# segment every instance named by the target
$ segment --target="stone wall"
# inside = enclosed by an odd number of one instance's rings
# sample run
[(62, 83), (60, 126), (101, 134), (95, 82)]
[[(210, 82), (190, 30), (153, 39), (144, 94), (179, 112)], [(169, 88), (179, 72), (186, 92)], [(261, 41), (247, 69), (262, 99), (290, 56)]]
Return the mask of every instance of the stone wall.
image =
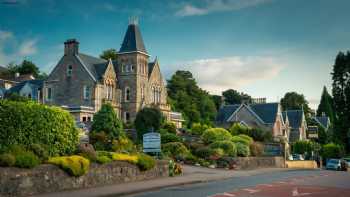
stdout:
[(33, 169), (5, 168), (0, 167), (0, 197), (5, 196), (26, 196), (41, 193), (55, 192), (64, 190), (77, 189), (100, 186), (105, 185), (125, 183), (127, 182), (144, 180), (168, 176), (168, 161), (158, 161), (156, 165), (153, 169), (143, 172), (140, 171), (137, 166), (125, 162), (115, 161), (108, 164), (101, 165), (97, 164), (91, 164), (88, 174), (80, 177), (72, 177), (56, 166), (47, 164), (39, 166)]
[(237, 169), (247, 169), (266, 168), (284, 168), (284, 158), (282, 157), (239, 157), (235, 159), (236, 163)]
[(298, 160), (296, 161), (286, 161), (286, 167), (289, 168), (299, 168), (314, 169), (318, 168), (316, 161), (310, 160)]

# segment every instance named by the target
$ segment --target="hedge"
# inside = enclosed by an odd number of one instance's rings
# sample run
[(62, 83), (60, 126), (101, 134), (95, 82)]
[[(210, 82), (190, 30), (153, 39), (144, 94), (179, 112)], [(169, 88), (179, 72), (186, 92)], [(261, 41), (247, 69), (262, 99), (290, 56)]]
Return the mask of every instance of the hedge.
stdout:
[(24, 145), (27, 149), (33, 144), (38, 144), (47, 145), (48, 151), (49, 156), (70, 154), (74, 152), (79, 141), (78, 136), (78, 131), (75, 125), (73, 117), (66, 111), (57, 107), (52, 107), (32, 102), (20, 102), (4, 100), (0, 100), (0, 153), (7, 149), (10, 145), (17, 144)]
[(83, 157), (75, 155), (71, 156), (55, 157), (49, 159), (48, 162), (49, 164), (53, 164), (58, 166), (69, 174), (73, 176), (81, 176), (87, 173), (89, 169), (90, 165), (90, 161), (87, 159)]
[(226, 141), (218, 141), (211, 144), (210, 145), (209, 147), (212, 149), (220, 148), (224, 151), (224, 155), (231, 156), (237, 156), (237, 152), (236, 145), (232, 142), (228, 140), (224, 140)]

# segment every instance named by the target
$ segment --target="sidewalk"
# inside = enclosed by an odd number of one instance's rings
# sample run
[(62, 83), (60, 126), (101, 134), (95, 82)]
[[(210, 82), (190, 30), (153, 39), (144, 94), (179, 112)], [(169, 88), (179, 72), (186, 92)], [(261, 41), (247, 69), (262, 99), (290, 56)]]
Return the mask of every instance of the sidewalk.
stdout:
[(91, 197), (102, 196), (116, 196), (139, 193), (142, 192), (155, 190), (167, 187), (175, 186), (198, 183), (219, 180), (237, 177), (250, 176), (258, 174), (281, 171), (287, 171), (292, 169), (278, 168), (264, 168), (252, 170), (243, 170), (237, 171), (231, 170), (217, 169), (213, 169), (191, 166), (184, 165), (184, 174), (181, 176), (172, 177), (168, 177), (137, 182), (133, 182), (122, 184), (104, 186), (100, 187), (77, 190), (64, 191), (55, 193), (50, 193), (37, 196), (40, 197), (59, 197), (66, 196), (64, 197), (77, 196)]

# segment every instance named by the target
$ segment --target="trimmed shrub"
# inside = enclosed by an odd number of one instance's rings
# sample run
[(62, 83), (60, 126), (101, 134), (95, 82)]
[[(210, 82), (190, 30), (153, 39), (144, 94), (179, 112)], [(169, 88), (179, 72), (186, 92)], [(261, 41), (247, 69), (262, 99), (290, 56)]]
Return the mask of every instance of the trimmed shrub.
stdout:
[(246, 157), (250, 155), (250, 150), (248, 145), (241, 143), (237, 142), (239, 143), (236, 143), (237, 151), (237, 155), (242, 157)]
[(102, 164), (109, 163), (113, 160), (109, 157), (107, 156), (98, 156), (96, 160), (96, 162)]
[(32, 144), (31, 146), (30, 144), (30, 149), (34, 154), (38, 156), (41, 161), (45, 161), (49, 158), (49, 154), (47, 150), (48, 150), (47, 146), (42, 145), (38, 144)]
[(0, 166), (9, 167), (13, 166), (15, 164), (16, 160), (16, 159), (13, 155), (8, 153), (3, 153), (5, 154), (1, 154), (0, 157)]
[(124, 161), (128, 162), (132, 164), (137, 164), (138, 160), (138, 156), (137, 155), (133, 155), (118, 153), (111, 153), (112, 157), (113, 160), (116, 161)]
[(28, 152), (23, 152), (16, 155), (15, 157), (16, 159), (15, 166), (21, 168), (33, 168), (40, 164), (40, 160), (39, 159), (33, 152), (30, 152), (26, 151)]
[(209, 126), (205, 124), (195, 123), (193, 123), (191, 129), (191, 133), (195, 135), (199, 135), (199, 136), (203, 134), (203, 132), (209, 128)]
[(250, 129), (247, 127), (238, 123), (234, 123), (229, 129), (229, 132), (233, 135), (237, 135), (242, 134), (249, 135)]
[(152, 169), (155, 165), (155, 159), (152, 157), (146, 154), (139, 154), (138, 157), (137, 165), (140, 170), (143, 171), (144, 171)]
[(247, 146), (249, 146), (251, 143), (251, 141), (246, 138), (239, 135), (237, 136), (233, 136), (231, 140), (232, 142), (237, 143), (241, 143)]
[(164, 119), (162, 112), (157, 108), (151, 107), (145, 107), (138, 112), (136, 116), (135, 122), (134, 122), (137, 133), (138, 141), (142, 141), (143, 135), (144, 134), (150, 132), (152, 128), (154, 131), (158, 131), (163, 123)]
[(204, 143), (208, 144), (212, 143), (216, 141), (229, 140), (231, 140), (232, 136), (231, 135), (226, 129), (220, 128), (211, 128), (204, 131), (204, 132), (201, 137)]
[(212, 149), (208, 147), (201, 147), (196, 150), (194, 152), (195, 155), (200, 158), (205, 159), (209, 158), (212, 154)]
[(322, 157), (326, 159), (335, 158), (340, 158), (342, 157), (344, 153), (343, 148), (341, 145), (332, 143), (328, 143), (322, 147)]
[(224, 155), (229, 156), (237, 156), (237, 151), (236, 146), (233, 142), (228, 140), (223, 140), (225, 141), (217, 141), (213, 143), (209, 146), (211, 149), (220, 148), (224, 151)]
[(53, 164), (58, 166), (66, 172), (72, 176), (77, 176), (75, 177), (81, 176), (87, 173), (89, 169), (90, 165), (90, 161), (87, 159), (83, 157), (75, 155), (71, 156), (53, 157), (48, 160), (48, 161), (49, 164)]
[(79, 141), (78, 136), (78, 132), (73, 117), (66, 111), (58, 107), (53, 107), (44, 105), (34, 102), (20, 102), (4, 100), (0, 100), (0, 151), (6, 149), (13, 144), (20, 144), (28, 148), (33, 144), (41, 144), (47, 146), (47, 150), (50, 156), (59, 155), (70, 154), (74, 152)]
[(254, 142), (253, 138), (250, 137), (250, 136), (243, 134), (242, 134), (238, 135), (238, 136), (246, 140), (247, 142), (248, 140), (249, 145)]
[(189, 153), (185, 156), (184, 161), (186, 164), (195, 164), (197, 162), (198, 158), (197, 158), (193, 155), (190, 153)]
[(183, 142), (183, 139), (179, 136), (175, 135), (177, 134), (169, 133), (161, 133), (161, 143), (163, 144), (171, 142)]
[(251, 156), (262, 156), (264, 151), (264, 147), (263, 144), (262, 144), (258, 142), (254, 142), (249, 146), (250, 150)]
[(273, 138), (272, 136), (272, 132), (257, 128), (252, 128), (251, 130), (250, 128), (250, 132), (249, 136), (251, 136), (254, 140), (255, 141), (267, 142), (271, 142)]
[[(110, 142), (115, 139), (126, 136), (125, 131), (124, 133), (122, 121), (118, 118), (116, 113), (114, 109), (111, 104), (107, 103), (102, 105), (101, 109), (94, 115), (92, 126), (92, 131), (90, 135), (91, 141), (91, 142), (95, 147), (96, 149), (101, 150), (101, 148), (104, 150), (111, 150), (112, 146)], [(103, 136), (95, 136), (99, 133), (103, 134), (101, 135)], [(104, 134), (101, 133), (103, 132)], [(99, 138), (102, 137), (104, 138)]]
[(187, 148), (182, 143), (178, 142), (171, 142), (162, 145), (162, 151), (166, 154), (174, 158), (177, 157), (185, 157), (189, 152)]
[(167, 130), (167, 132), (171, 133), (176, 134), (177, 128), (176, 130), (176, 125), (172, 122), (167, 121), (167, 122), (164, 123), (162, 127), (163, 129)]
[(216, 160), (224, 156), (225, 153), (223, 149), (221, 148), (214, 148), (216, 149), (212, 149), (210, 159), (212, 160)]
[(128, 153), (136, 151), (133, 143), (128, 137), (124, 136), (120, 136), (118, 139), (114, 140), (113, 139), (112, 145), (112, 150), (116, 152), (128, 152)]

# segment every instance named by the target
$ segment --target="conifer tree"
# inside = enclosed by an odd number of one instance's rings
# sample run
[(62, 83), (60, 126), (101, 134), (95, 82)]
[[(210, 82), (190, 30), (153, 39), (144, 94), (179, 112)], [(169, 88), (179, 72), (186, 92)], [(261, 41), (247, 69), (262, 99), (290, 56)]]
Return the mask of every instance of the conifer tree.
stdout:
[(320, 103), (317, 110), (317, 116), (322, 116), (322, 115), (324, 112), (326, 116), (328, 116), (332, 124), (334, 121), (334, 115), (333, 104), (333, 100), (332, 96), (328, 93), (327, 88), (324, 86), (322, 94)]

